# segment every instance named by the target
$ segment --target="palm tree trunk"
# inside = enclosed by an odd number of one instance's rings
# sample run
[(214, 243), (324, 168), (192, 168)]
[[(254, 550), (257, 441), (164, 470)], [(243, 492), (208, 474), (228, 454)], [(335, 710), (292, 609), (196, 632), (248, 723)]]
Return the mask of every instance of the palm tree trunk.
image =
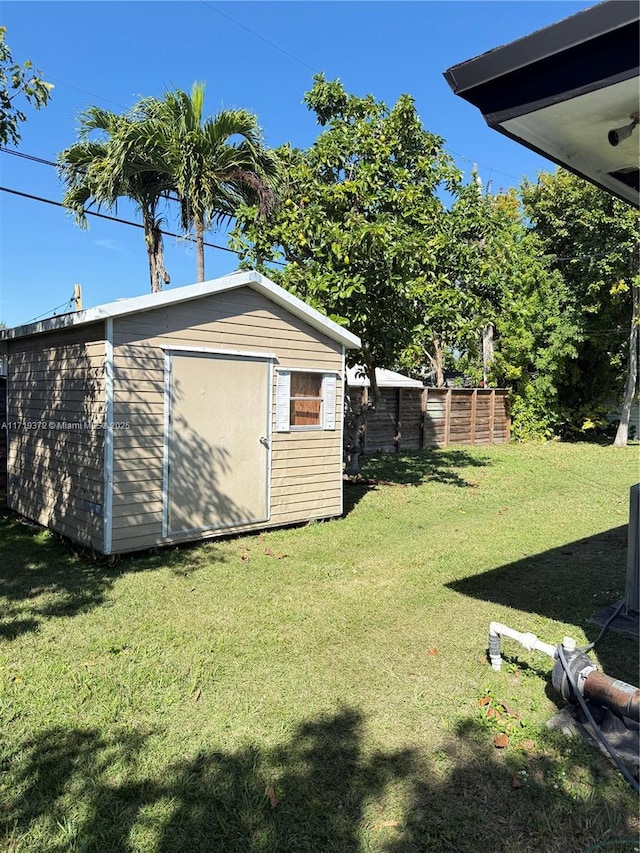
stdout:
[(144, 232), (149, 264), (151, 292), (158, 292), (162, 290), (162, 280), (165, 275), (163, 266), (162, 255), (162, 235), (155, 218), (154, 212), (147, 210), (143, 210), (143, 218)]
[(152, 236), (145, 233), (145, 241), (148, 257), (150, 280), (150, 287), (152, 293), (158, 291), (157, 284), (156, 260), (152, 242)]
[(628, 370), (619, 424), (613, 446), (618, 447), (626, 447), (628, 439), (629, 418), (636, 390), (638, 367), (638, 330), (640, 323), (640, 281), (636, 287), (632, 285), (633, 305), (631, 327), (629, 341)]
[(201, 218), (197, 218), (194, 223), (195, 225), (196, 245), (197, 257), (197, 281), (202, 283), (205, 279), (204, 262), (204, 224)]

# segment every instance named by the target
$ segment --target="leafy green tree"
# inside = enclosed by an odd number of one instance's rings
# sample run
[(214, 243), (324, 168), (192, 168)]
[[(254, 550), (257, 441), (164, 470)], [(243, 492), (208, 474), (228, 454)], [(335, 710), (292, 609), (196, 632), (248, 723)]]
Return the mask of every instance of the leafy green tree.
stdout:
[(431, 292), (423, 295), (423, 324), (417, 328), (411, 347), (403, 355), (403, 365), (410, 367), (420, 363), (421, 353), (426, 353), (432, 365), (438, 360), (428, 352), (429, 342), (435, 342), (434, 350), (441, 360), (478, 384), (507, 387), (511, 390), (512, 432), (517, 439), (550, 436), (557, 421), (557, 385), (569, 362), (576, 354), (574, 340), (578, 331), (562, 276), (552, 270), (536, 236), (527, 232), (515, 192), (495, 196), (482, 191), (477, 175), (472, 180), (461, 189), (446, 218), (437, 276)]
[(6, 27), (0, 25), (0, 144), (10, 144), (17, 146), (21, 138), (20, 125), (26, 121), (27, 116), (20, 105), (23, 101), (38, 110), (48, 104), (54, 84), (46, 82), (42, 79), (38, 70), (34, 68), (30, 60), (21, 65), (14, 62), (11, 51), (5, 40)]
[[(247, 263), (259, 266), (283, 285), (362, 337), (363, 348), (355, 357), (362, 360), (372, 387), (372, 397), (378, 397), (374, 368), (391, 365), (410, 342), (419, 317), (417, 297), (436, 276), (436, 261), (445, 210), (439, 191), (456, 189), (460, 176), (443, 147), (443, 140), (423, 128), (411, 97), (403, 94), (391, 109), (371, 96), (357, 97), (346, 92), (340, 81), (326, 81), (323, 75), (315, 75), (313, 87), (303, 99), (324, 129), (310, 148), (303, 151), (286, 146), (278, 151), (284, 176), (280, 204), (265, 220), (255, 220), (255, 208), (245, 207), (240, 214), (232, 241)], [(271, 261), (286, 261), (285, 269), (274, 269)]]
[(575, 430), (596, 425), (606, 410), (621, 408), (621, 428), (615, 443), (625, 444), (630, 410), (635, 392), (637, 368), (637, 335), (639, 307), (640, 214), (619, 200), (566, 171), (559, 169), (553, 174), (541, 174), (536, 184), (526, 182), (521, 189), (525, 212), (546, 253), (554, 256), (554, 267), (564, 280), (578, 319), (577, 356), (558, 388), (558, 403), (564, 413), (565, 430)]
[(444, 386), (444, 371), (446, 366), (460, 365), (460, 355), (476, 349), (478, 335), (492, 339), (495, 296), (491, 273), (494, 257), (491, 247), (492, 238), (499, 226), (492, 197), (482, 193), (478, 177), (474, 172), (469, 183), (458, 187), (454, 200), (442, 221), (436, 244), (435, 274), (415, 296), (421, 320), (415, 328), (411, 344), (401, 357), (401, 363), (410, 368), (424, 362), (425, 356), (437, 388)]
[(527, 231), (515, 193), (510, 193), (494, 199), (495, 214), (500, 223), (490, 242), (491, 265), (486, 274), (491, 298), (488, 305), (489, 315), (495, 329), (495, 348), (493, 361), (489, 367), (489, 378), (492, 385), (511, 388), (512, 435), (521, 439), (549, 437), (554, 434), (560, 418), (558, 407), (558, 389), (577, 354), (576, 344), (580, 336), (578, 317), (572, 303), (571, 295), (562, 277), (553, 267), (551, 258), (546, 256), (538, 236)]
[(241, 204), (255, 203), (260, 213), (265, 214), (274, 204), (274, 189), (278, 173), (277, 160), (264, 146), (262, 134), (255, 116), (246, 110), (222, 110), (214, 118), (204, 116), (205, 84), (194, 83), (190, 95), (178, 89), (166, 93), (162, 100), (148, 99), (140, 104), (152, 121), (154, 131), (153, 146), (155, 161), (169, 173), (180, 204), (182, 228), (186, 231), (193, 229), (197, 247), (197, 281), (204, 281), (204, 233), (211, 225), (233, 219)]
[(84, 228), (88, 227), (86, 211), (93, 204), (98, 208), (116, 209), (119, 198), (130, 198), (140, 210), (149, 265), (151, 292), (159, 291), (170, 279), (164, 267), (162, 234), (161, 227), (163, 219), (157, 212), (161, 201), (174, 186), (173, 178), (169, 172), (154, 164), (157, 159), (153, 125), (147, 112), (137, 104), (130, 112), (121, 115), (92, 106), (80, 115), (79, 141), (62, 151), (58, 158), (58, 165), (65, 189), (63, 204), (73, 212), (77, 223)]

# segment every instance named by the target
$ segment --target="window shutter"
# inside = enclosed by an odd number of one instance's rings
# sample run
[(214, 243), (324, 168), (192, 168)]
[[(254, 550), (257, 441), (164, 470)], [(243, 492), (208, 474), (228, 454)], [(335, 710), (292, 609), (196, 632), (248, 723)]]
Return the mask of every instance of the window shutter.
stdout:
[(281, 432), (290, 432), (290, 397), (291, 375), (289, 371), (277, 371), (276, 413), (276, 431)]
[(335, 430), (336, 426), (336, 405), (337, 383), (337, 378), (335, 374), (325, 374), (323, 378), (323, 428), (326, 430)]

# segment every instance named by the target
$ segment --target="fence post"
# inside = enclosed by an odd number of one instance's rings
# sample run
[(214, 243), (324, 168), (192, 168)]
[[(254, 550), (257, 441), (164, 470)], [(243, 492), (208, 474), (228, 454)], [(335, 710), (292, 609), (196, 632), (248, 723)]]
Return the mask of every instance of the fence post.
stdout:
[(502, 396), (502, 405), (505, 411), (505, 431), (504, 438), (505, 442), (509, 442), (510, 440), (511, 419), (510, 412), (510, 399), (506, 390)]
[(472, 394), (471, 402), (470, 425), (470, 443), (473, 447), (475, 445), (476, 427), (477, 395), (477, 389), (473, 389)]
[(490, 419), (489, 423), (489, 427), (490, 443), (493, 444), (495, 443), (494, 438), (495, 408), (496, 400), (496, 394), (495, 389), (491, 390), (490, 410), (489, 417)]
[(444, 441), (444, 447), (448, 447), (450, 438), (450, 421), (451, 399), (452, 390), (449, 387), (446, 391), (445, 400), (445, 418)]
[(420, 446), (422, 450), (426, 447), (425, 436), (427, 417), (428, 389), (426, 386), (423, 390), (421, 397), (421, 433)]

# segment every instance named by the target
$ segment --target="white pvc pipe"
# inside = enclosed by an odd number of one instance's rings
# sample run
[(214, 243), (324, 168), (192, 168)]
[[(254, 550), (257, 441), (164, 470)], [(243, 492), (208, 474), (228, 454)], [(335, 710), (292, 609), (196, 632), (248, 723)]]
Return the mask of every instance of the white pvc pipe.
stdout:
[(530, 632), (523, 633), (497, 622), (491, 622), (489, 628), (489, 644), (490, 660), (492, 668), (497, 671), (501, 669), (500, 636), (506, 636), (520, 643), (525, 649), (539, 651), (554, 659), (557, 657), (557, 647), (543, 642), (534, 634)]

